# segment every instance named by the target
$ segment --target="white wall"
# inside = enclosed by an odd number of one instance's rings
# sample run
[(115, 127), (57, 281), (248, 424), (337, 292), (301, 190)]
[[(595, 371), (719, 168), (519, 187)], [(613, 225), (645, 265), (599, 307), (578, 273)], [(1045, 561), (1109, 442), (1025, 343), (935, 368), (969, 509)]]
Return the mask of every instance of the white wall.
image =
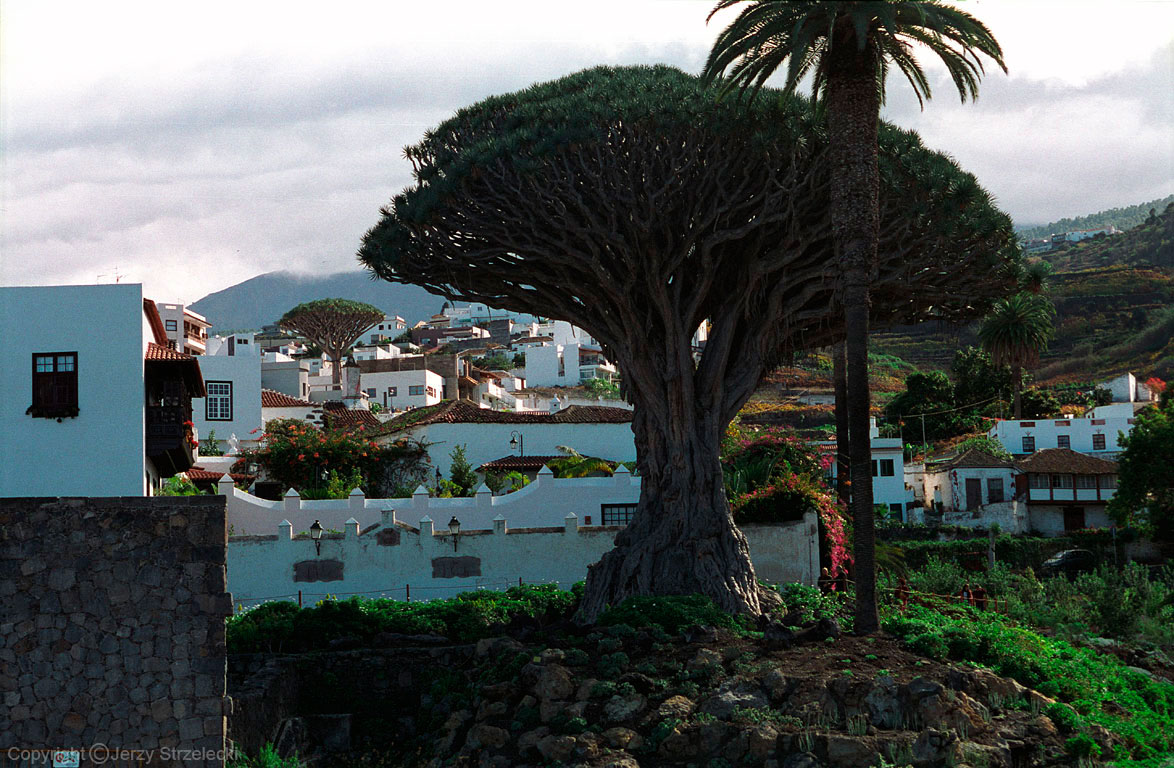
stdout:
[(526, 346), (525, 378), (528, 386), (578, 386), (581, 382), (578, 362), (579, 354), (579, 344), (560, 345), (556, 344), (544, 344), (540, 346)]
[[(384, 408), (398, 410), (422, 407), (439, 403), (443, 392), (444, 378), (430, 369), (372, 372), (361, 374), (360, 388), (365, 391), (374, 388), (375, 394), (370, 397), (370, 401), (379, 403)], [(410, 394), (414, 386), (424, 387), (424, 394), (415, 395)], [(395, 396), (388, 394), (388, 387), (395, 387)], [(434, 391), (432, 395), (426, 394), (429, 387)]]
[[(1060, 434), (1069, 436), (1070, 450), (1111, 459), (1121, 450), (1118, 440), (1118, 432), (1129, 433), (1132, 429), (1132, 415), (1127, 417), (1019, 420), (998, 421), (988, 432), (989, 436), (999, 441), (1005, 449), (1014, 454), (1023, 454), (1023, 436), (1030, 436), (1035, 438), (1035, 452), (1058, 447)], [(1105, 435), (1105, 450), (1093, 450), (1093, 434)]]
[(228, 381), (232, 382), (232, 420), (207, 420), (206, 398), (196, 398), (192, 399), (193, 419), (202, 441), (213, 429), (218, 444), (223, 449), (227, 449), (227, 440), (234, 434), (243, 446), (247, 447), (256, 443), (259, 438), (262, 421), (261, 396), (261, 362), (258, 356), (251, 354), (239, 355), (204, 355), (199, 360), (204, 382)]
[[(510, 448), (511, 433), (522, 435), (526, 455), (560, 455), (559, 446), (568, 446), (582, 454), (617, 461), (635, 461), (636, 451), (630, 423), (573, 423), (527, 424), (438, 423), (407, 430), (411, 436), (430, 445), (428, 450), (432, 463), (448, 476), (451, 463), (450, 453), (456, 445), (465, 445), (467, 458), (474, 468), (483, 463), (510, 455), (519, 455)], [(393, 441), (405, 433), (397, 433), (389, 436)]]
[[(146, 493), (144, 378), (144, 350), (151, 337), (144, 335), (144, 317), (141, 284), (0, 288), (0, 409), (0, 496), (140, 496)], [(79, 416), (60, 420), (31, 417), (25, 413), (32, 400), (32, 354), (41, 352), (77, 352)]]
[[(410, 585), (412, 600), (442, 599), (477, 588), (500, 589), (519, 583), (557, 583), (565, 589), (585, 578), (587, 567), (613, 547), (617, 528), (581, 527), (571, 514), (557, 526), (543, 529), (515, 528), (508, 519), (498, 519), (490, 529), (474, 531), (463, 527), (455, 542), (444, 521), (426, 521), (417, 528), (404, 526), (390, 510), (372, 527), (363, 530), (358, 523), (343, 524), (343, 534), (324, 534), (317, 552), (314, 542), (289, 525), (275, 526), (268, 536), (229, 537), (227, 563), (228, 585), (235, 602), (249, 606), (270, 599), (296, 599), (300, 589), (305, 601), (313, 602), (329, 594), (360, 593), (367, 597), (392, 597), (404, 600)], [(813, 585), (818, 569), (817, 525), (810, 512), (803, 521), (776, 526), (750, 526), (744, 529), (758, 576), (769, 581), (797, 581)], [(294, 581), (295, 564), (310, 561), (334, 561), (342, 566), (341, 579), (328, 581)], [(455, 558), (475, 559), (475, 571), (449, 576), (443, 569)]]
[[(1030, 530), (1038, 531), (1046, 536), (1059, 536), (1064, 535), (1064, 505), (1055, 506), (1047, 505), (1031, 504), (1029, 508)], [(1105, 514), (1104, 505), (1098, 506), (1081, 505), (1084, 511), (1085, 528), (1107, 528), (1115, 523)]]
[[(915, 500), (912, 489), (907, 489), (904, 469), (903, 448), (899, 438), (879, 438), (874, 435), (870, 442), (872, 460), (877, 462), (877, 475), (873, 477), (873, 504), (900, 505), (903, 511), (907, 502)], [(893, 460), (894, 471), (892, 476), (880, 476), (882, 460)], [(833, 484), (838, 474), (838, 468), (834, 460), (830, 467)]]
[(510, 519), (515, 527), (526, 527), (560, 525), (567, 512), (574, 513), (583, 524), (600, 525), (602, 505), (638, 503), (641, 481), (622, 468), (613, 477), (556, 479), (548, 469), (540, 472), (534, 482), (515, 492), (495, 497), (486, 490), (471, 498), (431, 498), (426, 492), (402, 499), (366, 499), (358, 489), (349, 499), (303, 501), (292, 491), (280, 502), (262, 500), (224, 483), (218, 491), (227, 497), (229, 526), (235, 534), (269, 534), (282, 519), (290, 520), (296, 531), (307, 530), (316, 519), (326, 528), (340, 529), (345, 520), (354, 517), (365, 527), (380, 520), (383, 509), (396, 509), (398, 520), (415, 526), (425, 516), (446, 523), (455, 515), (467, 529), (490, 529), (494, 518), (500, 514)]
[(1030, 517), (1027, 505), (1015, 500), (1011, 500), (1006, 502), (986, 505), (972, 512), (957, 510), (943, 512), (942, 523), (946, 525), (955, 525), (976, 528), (986, 528), (993, 524), (998, 524), (1002, 533), (1013, 535), (1027, 533), (1030, 529)]
[(308, 366), (299, 360), (287, 360), (283, 361), (261, 362), (262, 387), (280, 392), (299, 399), (308, 399)]
[(1003, 501), (1011, 500), (1015, 492), (1014, 480), (1015, 472), (1010, 468), (986, 468), (964, 467), (940, 472), (925, 472), (924, 477), (924, 498), (929, 502), (940, 502), (946, 510), (966, 510), (966, 479), (977, 479), (981, 481), (981, 505), (990, 504), (989, 479), (1003, 480)]

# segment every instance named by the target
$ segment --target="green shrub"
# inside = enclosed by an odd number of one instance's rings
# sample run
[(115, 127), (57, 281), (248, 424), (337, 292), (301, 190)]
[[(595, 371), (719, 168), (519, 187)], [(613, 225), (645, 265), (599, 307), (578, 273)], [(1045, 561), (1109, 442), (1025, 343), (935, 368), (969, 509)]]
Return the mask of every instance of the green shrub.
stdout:
[(800, 622), (804, 623), (826, 618), (832, 618), (836, 616), (841, 604), (833, 597), (822, 592), (819, 588), (796, 583), (784, 584), (780, 590), (783, 601), (783, 605), (780, 610), (784, 613), (798, 612)]
[(636, 596), (628, 598), (618, 606), (607, 610), (598, 618), (598, 624), (604, 626), (624, 624), (637, 628), (658, 626), (670, 633), (675, 634), (692, 625), (705, 625), (737, 631), (751, 629), (750, 620), (743, 617), (734, 617), (720, 609), (710, 598), (700, 595), (681, 596)]

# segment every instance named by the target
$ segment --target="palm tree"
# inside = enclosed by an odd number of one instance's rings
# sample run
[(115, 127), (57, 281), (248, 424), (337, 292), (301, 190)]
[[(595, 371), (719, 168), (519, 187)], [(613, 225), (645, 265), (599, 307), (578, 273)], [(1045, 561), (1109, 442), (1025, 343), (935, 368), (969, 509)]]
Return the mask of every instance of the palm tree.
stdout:
[(1055, 314), (1054, 306), (1045, 296), (1025, 291), (996, 302), (978, 330), (978, 337), (983, 349), (989, 353), (996, 364), (1008, 364), (1012, 366), (1014, 389), (1014, 418), (1021, 418), (1021, 395), (1023, 370), (1036, 364), (1040, 354), (1054, 334), (1052, 319)]
[(1046, 261), (1040, 260), (1028, 264), (1023, 267), (1018, 280), (1020, 289), (1034, 294), (1039, 294), (1047, 290), (1047, 284), (1054, 270), (1052, 264)]
[(832, 236), (842, 268), (840, 296), (846, 340), (847, 395), (857, 593), (855, 627), (860, 634), (875, 632), (879, 626), (875, 595), (875, 550), (869, 429), (870, 400), (867, 373), (870, 274), (877, 257), (879, 176), (877, 137), (880, 108), (889, 67), (895, 65), (910, 83), (920, 103), (932, 95), (929, 81), (913, 54), (914, 44), (922, 44), (943, 61), (963, 100), (975, 97), (983, 68), (978, 53), (984, 54), (1006, 71), (1001, 48), (986, 26), (969, 14), (935, 0), (895, 0), (868, 2), (804, 0), (720, 0), (710, 15), (744, 2), (749, 5), (720, 33), (708, 58), (703, 76), (714, 81), (730, 70), (720, 89), (723, 94), (734, 91), (753, 97), (771, 75), (787, 63), (784, 92), (794, 92), (804, 75), (813, 75), (813, 96), (826, 112), (829, 144)]

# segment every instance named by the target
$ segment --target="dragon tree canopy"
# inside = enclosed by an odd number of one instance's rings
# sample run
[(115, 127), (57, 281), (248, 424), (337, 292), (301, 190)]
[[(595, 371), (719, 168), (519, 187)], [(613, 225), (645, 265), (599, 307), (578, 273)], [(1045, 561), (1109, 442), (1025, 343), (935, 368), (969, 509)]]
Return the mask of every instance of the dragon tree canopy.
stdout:
[[(806, 101), (763, 97), (750, 104), (718, 100), (699, 79), (667, 66), (592, 69), (464, 108), (407, 150), (416, 181), (382, 210), (382, 218), (364, 237), (358, 258), (381, 279), (418, 284), (446, 296), (574, 322), (600, 340), (623, 371), (625, 395), (632, 401), (642, 497), (632, 522), (616, 539), (616, 548), (591, 569), (580, 616), (589, 619), (631, 594), (708, 594), (729, 611), (758, 612), (760, 596), (744, 539), (730, 518), (718, 458), (721, 436), (768, 366), (788, 351), (824, 345), (841, 337), (841, 266), (832, 248), (827, 139)], [(972, 177), (947, 157), (927, 150), (915, 134), (883, 125), (880, 140), (880, 254), (871, 291), (873, 323), (883, 325), (935, 317), (956, 322), (975, 316), (1014, 282), (1009, 267), (1019, 258), (1010, 223)], [(713, 323), (703, 354), (695, 363), (689, 340), (706, 319)]]

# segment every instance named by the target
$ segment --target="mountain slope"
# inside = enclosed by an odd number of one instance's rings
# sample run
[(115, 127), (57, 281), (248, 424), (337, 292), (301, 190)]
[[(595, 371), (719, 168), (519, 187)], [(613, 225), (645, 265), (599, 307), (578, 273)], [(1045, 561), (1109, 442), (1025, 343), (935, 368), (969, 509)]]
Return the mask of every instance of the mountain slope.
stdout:
[(445, 299), (416, 286), (371, 280), (365, 271), (356, 270), (324, 276), (303, 275), (284, 271), (266, 273), (206, 296), (191, 305), (190, 309), (207, 317), (212, 324), (214, 334), (237, 330), (258, 329), (265, 325), (276, 322), (285, 312), (298, 304), (320, 298), (344, 298), (372, 304), (390, 315), (400, 315), (411, 325), (440, 311)]
[(1074, 218), (1066, 218), (1040, 226), (1019, 226), (1015, 228), (1017, 234), (1024, 239), (1049, 237), (1051, 234), (1086, 229), (1099, 229), (1112, 225), (1122, 230), (1128, 230), (1142, 223), (1146, 219), (1151, 208), (1159, 212), (1163, 211), (1170, 203), (1174, 202), (1174, 194), (1164, 198), (1132, 206), (1112, 209)]

